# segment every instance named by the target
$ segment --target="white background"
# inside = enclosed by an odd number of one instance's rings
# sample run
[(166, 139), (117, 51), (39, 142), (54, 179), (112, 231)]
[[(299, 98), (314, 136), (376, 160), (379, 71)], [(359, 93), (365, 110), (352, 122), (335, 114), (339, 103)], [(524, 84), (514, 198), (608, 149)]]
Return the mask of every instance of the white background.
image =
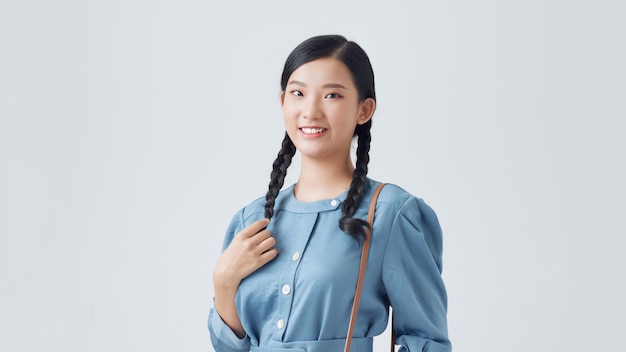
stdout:
[[(316, 34), (340, 33), (362, 45), (370, 56), (377, 78), (378, 107), (374, 121), (370, 177), (398, 184), (426, 201), (437, 211), (444, 230), (444, 276), (449, 292), (449, 328), (455, 351), (620, 351), (626, 318), (624, 267), (626, 140), (626, 4), (622, 1), (499, 0), (410, 2), (380, 1), (57, 1), (0, 0), (0, 351), (212, 351), (205, 320), (212, 301), (211, 271), (219, 253), (224, 231), (234, 211), (265, 193), (271, 165), (283, 133), (278, 84), (285, 57), (299, 42)], [(386, 337), (377, 341), (377, 350), (386, 350)], [(297, 178), (298, 166), (292, 166), (289, 183)]]

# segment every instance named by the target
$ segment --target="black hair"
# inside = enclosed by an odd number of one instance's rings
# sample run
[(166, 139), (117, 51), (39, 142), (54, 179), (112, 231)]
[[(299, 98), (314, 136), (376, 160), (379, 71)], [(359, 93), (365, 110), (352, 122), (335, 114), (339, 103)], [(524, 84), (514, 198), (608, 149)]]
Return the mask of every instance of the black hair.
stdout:
[[(374, 73), (369, 58), (363, 49), (357, 44), (339, 35), (324, 35), (310, 38), (304, 41), (293, 50), (286, 60), (280, 82), (281, 90), (285, 90), (290, 76), (299, 67), (307, 63), (321, 58), (330, 57), (336, 58), (344, 63), (351, 73), (361, 102), (368, 98), (375, 99)], [(358, 238), (364, 235), (364, 227), (369, 226), (367, 222), (353, 217), (363, 197), (367, 183), (367, 177), (371, 136), (370, 131), (372, 123), (370, 118), (365, 124), (355, 126), (354, 137), (358, 138), (356, 154), (357, 158), (352, 180), (345, 200), (342, 204), (342, 217), (339, 223), (340, 229), (353, 237)], [(275, 199), (283, 185), (287, 170), (297, 149), (286, 132), (281, 148), (274, 162), (265, 205), (265, 218), (271, 218), (274, 212)]]

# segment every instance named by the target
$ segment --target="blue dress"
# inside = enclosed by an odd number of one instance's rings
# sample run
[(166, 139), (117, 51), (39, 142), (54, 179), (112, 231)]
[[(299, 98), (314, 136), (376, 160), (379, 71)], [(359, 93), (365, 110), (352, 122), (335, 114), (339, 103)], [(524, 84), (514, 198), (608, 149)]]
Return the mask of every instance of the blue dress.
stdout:
[[(240, 340), (222, 320), (214, 309), (210, 310), (208, 325), (213, 346), (217, 352), (274, 352), (285, 351), (328, 352), (343, 351), (357, 278), (361, 250), (359, 242), (339, 229), (338, 224), (341, 214), (341, 205), (348, 191), (334, 199), (311, 202), (301, 202), (294, 198), (292, 186), (280, 192), (277, 198), (274, 215), (268, 229), (275, 238), (279, 256), (243, 280), (237, 292), (236, 304), (241, 321), (247, 335)], [(393, 306), (396, 341), (403, 351), (451, 352), (447, 331), (447, 295), (441, 275), (442, 265), (442, 234), (436, 215), (430, 207), (398, 186), (388, 185), (383, 188), (377, 203), (371, 245), (352, 344), (351, 351), (372, 352), (372, 338), (385, 330), (388, 320), (389, 306)], [(224, 248), (228, 246), (236, 234), (254, 221), (264, 218), (264, 198), (260, 198), (236, 213), (226, 233)], [(354, 216), (366, 220), (370, 198), (378, 182), (368, 179), (364, 200)]]

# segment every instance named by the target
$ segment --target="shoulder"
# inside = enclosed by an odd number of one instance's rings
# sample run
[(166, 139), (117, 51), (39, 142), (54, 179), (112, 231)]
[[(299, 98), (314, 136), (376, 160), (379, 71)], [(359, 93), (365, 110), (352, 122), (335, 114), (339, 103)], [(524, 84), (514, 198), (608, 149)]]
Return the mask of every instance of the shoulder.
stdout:
[[(407, 191), (401, 187), (395, 184), (391, 183), (386, 183), (381, 192), (378, 199), (378, 202), (393, 205), (400, 206), (410, 199), (415, 197)], [(377, 184), (374, 188), (380, 184), (379, 182), (373, 181)]]
[(424, 200), (413, 195), (399, 186), (392, 184), (387, 184), (381, 192), (377, 202), (376, 212), (381, 215), (383, 226), (388, 226), (390, 237), (394, 238), (393, 242), (402, 246), (409, 246), (409, 243), (423, 243), (432, 255), (438, 268), (441, 269), (442, 240), (442, 230), (437, 216), (435, 212)]
[[(437, 217), (433, 209), (421, 198), (417, 197), (398, 185), (391, 183), (386, 183), (382, 190), (377, 201), (377, 206), (384, 208), (384, 212), (389, 216), (396, 216), (400, 215), (405, 218), (417, 221), (438, 222)], [(367, 195), (371, 197), (375, 188), (381, 183), (377, 181), (369, 180)]]
[[(419, 206), (426, 206), (424, 200), (412, 194), (398, 185), (391, 183), (386, 183), (382, 190), (377, 201), (382, 204), (386, 204), (392, 207), (400, 209), (410, 203), (413, 203)], [(381, 183), (374, 180), (369, 180), (368, 189), (366, 193), (371, 197), (375, 188)]]

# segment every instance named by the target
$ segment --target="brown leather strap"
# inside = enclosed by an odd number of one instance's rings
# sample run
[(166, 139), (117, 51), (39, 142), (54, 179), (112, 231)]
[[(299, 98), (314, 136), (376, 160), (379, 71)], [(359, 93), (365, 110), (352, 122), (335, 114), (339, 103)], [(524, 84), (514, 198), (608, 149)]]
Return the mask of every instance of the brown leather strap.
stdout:
[(390, 319), (392, 320), (391, 329), (391, 337), (390, 352), (395, 352), (395, 325), (393, 321), (393, 316), (390, 315)]
[(359, 305), (362, 286), (365, 274), (371, 239), (372, 229), (373, 229), (374, 217), (376, 203), (380, 192), (386, 183), (380, 183), (372, 195), (368, 212), (368, 217), (367, 221), (370, 226), (365, 229), (365, 237), (363, 243), (358, 278), (348, 330), (344, 352), (349, 352), (350, 350), (351, 341)]

